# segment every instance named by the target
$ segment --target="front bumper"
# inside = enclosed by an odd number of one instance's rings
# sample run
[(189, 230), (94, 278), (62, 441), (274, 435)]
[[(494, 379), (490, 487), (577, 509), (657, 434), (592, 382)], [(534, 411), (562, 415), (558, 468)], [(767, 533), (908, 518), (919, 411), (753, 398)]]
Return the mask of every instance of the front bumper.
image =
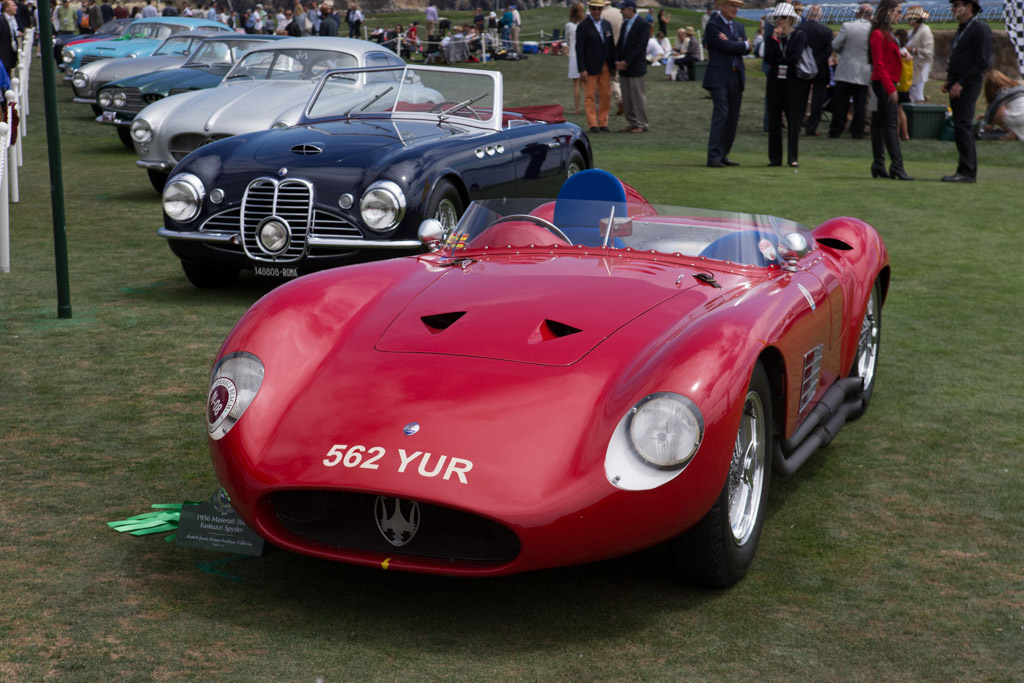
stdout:
[[(419, 249), (423, 245), (417, 240), (369, 240), (365, 239), (309, 236), (306, 241), (309, 247), (402, 250)], [(224, 233), (205, 231), (176, 231), (161, 227), (158, 231), (158, 235), (170, 240), (181, 240), (221, 245), (227, 244), (241, 245), (241, 236), (237, 233)]]
[(133, 114), (129, 119), (126, 115), (119, 112), (104, 110), (103, 113), (96, 117), (95, 121), (100, 124), (107, 125), (113, 125), (121, 127), (129, 127), (135, 119)]

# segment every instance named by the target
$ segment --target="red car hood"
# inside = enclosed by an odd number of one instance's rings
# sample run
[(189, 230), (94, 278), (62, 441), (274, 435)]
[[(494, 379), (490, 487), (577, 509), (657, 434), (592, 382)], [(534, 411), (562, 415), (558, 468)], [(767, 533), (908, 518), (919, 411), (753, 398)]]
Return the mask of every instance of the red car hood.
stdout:
[[(383, 352), (432, 353), (561, 366), (575, 363), (623, 325), (695, 283), (691, 278), (684, 288), (675, 284), (679, 267), (668, 268), (659, 264), (581, 259), (567, 269), (565, 258), (521, 257), (515, 259), (475, 262), (464, 269), (455, 266), (413, 298), (378, 339), (375, 348)], [(523, 269), (522, 260), (532, 260), (531, 267)]]

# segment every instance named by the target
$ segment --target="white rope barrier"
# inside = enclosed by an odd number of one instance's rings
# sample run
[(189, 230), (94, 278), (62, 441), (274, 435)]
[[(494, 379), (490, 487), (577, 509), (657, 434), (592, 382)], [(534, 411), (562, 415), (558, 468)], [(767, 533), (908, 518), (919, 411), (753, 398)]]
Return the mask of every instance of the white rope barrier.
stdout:
[[(7, 178), (6, 170), (8, 154), (0, 154), (0, 272), (7, 274), (10, 270), (9, 210), (8, 193), (5, 185)], [(6, 151), (9, 141), (10, 128), (7, 123), (0, 122), (0, 143)]]
[(18, 141), (12, 146), (10, 142), (16, 106), (18, 101), (16, 92), (8, 89), (4, 95), (7, 102), (7, 114), (8, 130), (5, 140), (5, 146), (8, 171), (6, 175), (8, 181), (10, 202), (16, 203), (20, 202), (18, 173), (19, 163), (18, 157), (21, 125), (18, 126)]

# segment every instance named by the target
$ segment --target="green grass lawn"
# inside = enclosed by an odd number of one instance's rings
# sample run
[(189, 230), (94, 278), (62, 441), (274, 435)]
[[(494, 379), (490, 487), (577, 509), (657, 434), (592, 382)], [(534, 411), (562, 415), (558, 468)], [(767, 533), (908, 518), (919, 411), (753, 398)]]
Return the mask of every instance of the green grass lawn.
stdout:
[[(913, 139), (902, 148), (913, 184), (870, 178), (870, 142), (801, 138), (800, 170), (769, 168), (761, 118), (764, 78), (752, 62), (732, 169), (704, 167), (710, 105), (697, 85), (647, 77), (651, 130), (647, 135), (602, 134), (593, 139), (596, 161), (658, 202), (781, 215), (813, 226), (834, 215), (858, 216), (878, 227), (890, 248), (893, 278), (884, 313), (881, 364), (872, 409), (790, 479), (775, 478), (758, 558), (744, 582), (725, 592), (697, 590), (672, 580), (663, 548), (612, 561), (490, 580), (457, 580), (354, 568), (270, 549), (258, 559), (181, 549), (157, 536), (135, 538), (110, 531), (105, 522), (144, 512), (151, 503), (200, 499), (217, 488), (206, 450), (203, 411), (208, 372), (216, 351), (235, 321), (271, 284), (248, 276), (224, 292), (192, 289), (157, 231), (161, 217), (157, 195), (112, 130), (95, 125), (87, 107), (71, 103), (70, 88), (59, 86), (73, 319), (57, 320), (43, 101), (37, 62), (19, 203), (12, 206), (12, 273), (0, 274), (0, 681), (223, 680), (315, 681), (420, 679), (563, 680), (1020, 680), (1024, 674), (1024, 432), (1020, 334), (1024, 324), (1024, 250), (1020, 239), (1024, 161), (1021, 143), (981, 142), (979, 184), (965, 187), (937, 182), (957, 163), (953, 143)], [(518, 63), (500, 62), (510, 104), (572, 103), (564, 58), (537, 56)], [(526, 13), (532, 22), (561, 26), (564, 10)]]

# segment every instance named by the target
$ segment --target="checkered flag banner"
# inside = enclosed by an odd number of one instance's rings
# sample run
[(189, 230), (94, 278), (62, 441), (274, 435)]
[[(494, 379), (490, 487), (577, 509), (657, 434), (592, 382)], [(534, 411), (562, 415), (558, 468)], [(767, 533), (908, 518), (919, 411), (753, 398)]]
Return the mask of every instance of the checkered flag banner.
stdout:
[(1015, 49), (1019, 71), (1024, 75), (1024, 0), (1005, 0), (1003, 8), (1003, 16), (1009, 37)]

